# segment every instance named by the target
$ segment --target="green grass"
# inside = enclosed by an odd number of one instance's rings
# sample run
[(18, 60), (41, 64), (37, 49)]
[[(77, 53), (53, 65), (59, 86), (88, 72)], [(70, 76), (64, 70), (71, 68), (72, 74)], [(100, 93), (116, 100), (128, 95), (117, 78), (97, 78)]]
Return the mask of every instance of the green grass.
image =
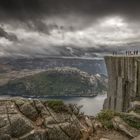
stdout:
[(109, 110), (104, 110), (102, 111), (98, 114), (97, 119), (102, 123), (105, 128), (111, 129), (113, 128), (112, 119), (116, 116), (118, 116), (124, 120), (124, 122), (125, 122), (132, 127), (137, 128), (135, 129), (140, 129), (140, 119), (132, 115), (127, 114), (123, 113), (119, 113)]
[(102, 111), (98, 114), (97, 119), (102, 123), (105, 128), (112, 129), (113, 127), (112, 120), (114, 116), (118, 116), (120, 114), (110, 110), (104, 110)]

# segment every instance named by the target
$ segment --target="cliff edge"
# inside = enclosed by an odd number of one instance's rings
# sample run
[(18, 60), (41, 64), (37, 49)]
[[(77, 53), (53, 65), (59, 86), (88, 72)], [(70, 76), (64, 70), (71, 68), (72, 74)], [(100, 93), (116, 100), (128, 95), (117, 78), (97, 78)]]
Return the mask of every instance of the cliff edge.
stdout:
[(140, 101), (140, 56), (106, 56), (105, 59), (106, 64), (108, 73), (108, 82), (109, 86), (108, 91), (107, 98), (105, 101), (104, 105), (104, 109), (109, 109), (117, 111), (124, 112), (128, 111), (129, 109), (133, 107), (133, 105), (136, 101)]

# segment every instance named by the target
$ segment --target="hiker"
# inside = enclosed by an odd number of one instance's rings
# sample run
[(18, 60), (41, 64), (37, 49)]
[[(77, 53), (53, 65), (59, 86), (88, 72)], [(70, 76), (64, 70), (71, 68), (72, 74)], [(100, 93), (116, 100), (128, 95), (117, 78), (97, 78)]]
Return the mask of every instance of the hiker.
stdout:
[(134, 50), (133, 54), (136, 55), (136, 50)]
[(126, 51), (126, 55), (128, 55), (128, 51)]
[(139, 52), (139, 51), (137, 49), (136, 54), (137, 56)]

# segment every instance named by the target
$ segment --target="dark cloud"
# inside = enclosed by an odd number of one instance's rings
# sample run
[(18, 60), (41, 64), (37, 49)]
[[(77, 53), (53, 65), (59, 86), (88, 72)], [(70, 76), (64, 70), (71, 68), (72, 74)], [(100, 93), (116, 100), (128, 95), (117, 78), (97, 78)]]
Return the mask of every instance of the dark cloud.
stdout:
[(2, 38), (2, 37), (9, 40), (10, 41), (17, 41), (18, 40), (16, 35), (15, 35), (12, 33), (8, 33), (2, 28), (0, 28), (0, 38)]
[(0, 55), (14, 54), (30, 55), (34, 55), (38, 54), (45, 55), (55, 55), (70, 56), (72, 55), (77, 56), (81, 56), (90, 54), (94, 54), (94, 52), (100, 53), (110, 51), (111, 49), (122, 48), (128, 46), (139, 46), (140, 26), (140, 0), (0, 0), (0, 23), (4, 26), (0, 26)]
[(40, 20), (36, 19), (32, 19), (34, 20), (28, 22), (27, 20), (26, 24), (29, 28), (29, 29), (40, 32), (40, 33), (44, 33), (49, 35), (51, 28)]
[[(104, 16), (117, 15), (123, 16), (125, 18), (129, 21), (138, 21), (139, 23), (140, 15), (140, 1), (138, 0), (0, 0), (0, 20), (3, 21), (9, 21), (7, 22), (14, 20), (15, 23), (17, 19), (17, 21), (24, 22), (30, 29), (49, 34), (52, 27), (54, 25), (58, 26), (59, 29), (61, 25), (65, 27), (63, 28), (75, 27), (75, 29), (81, 28), (88, 27), (90, 23), (96, 22), (96, 19), (104, 17)], [(66, 22), (63, 24), (62, 22), (59, 24), (58, 20), (52, 20), (52, 23), (49, 23), (50, 18), (52, 19), (56, 19), (57, 17), (61, 19), (61, 21)], [(48, 19), (45, 24), (41, 21), (44, 19)], [(69, 25), (71, 24), (76, 24), (74, 25)]]
[(86, 14), (92, 16), (101, 16), (109, 14), (114, 14), (118, 13), (119, 14), (123, 14), (129, 17), (139, 16), (140, 8), (140, 4), (139, 0), (0, 0), (0, 9), (4, 11), (4, 15), (5, 14), (11, 17), (19, 18), (20, 20), (22, 19), (31, 18), (40, 17), (48, 15), (56, 15), (72, 13)]

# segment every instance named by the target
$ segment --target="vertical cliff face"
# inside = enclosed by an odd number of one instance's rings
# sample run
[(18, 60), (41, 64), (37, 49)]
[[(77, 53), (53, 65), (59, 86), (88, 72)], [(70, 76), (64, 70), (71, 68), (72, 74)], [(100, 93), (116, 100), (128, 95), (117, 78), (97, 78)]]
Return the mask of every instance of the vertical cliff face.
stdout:
[(109, 85), (107, 98), (105, 101), (104, 105), (104, 109), (111, 109), (117, 111), (124, 111), (124, 112), (128, 110), (132, 101), (140, 97), (140, 57), (138, 56), (106, 56), (105, 59), (106, 64), (108, 73), (109, 81), (108, 79)]

